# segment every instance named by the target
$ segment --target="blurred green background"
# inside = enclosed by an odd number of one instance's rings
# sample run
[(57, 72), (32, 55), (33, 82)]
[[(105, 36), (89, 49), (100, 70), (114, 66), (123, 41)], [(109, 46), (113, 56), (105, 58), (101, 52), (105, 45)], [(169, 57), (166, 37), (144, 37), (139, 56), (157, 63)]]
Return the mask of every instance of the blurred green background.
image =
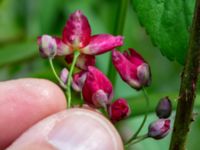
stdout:
[[(117, 4), (118, 0), (37, 0), (0, 0), (0, 81), (25, 77), (45, 78), (56, 82), (56, 81), (51, 71), (47, 60), (40, 58), (37, 45), (37, 36), (44, 34), (47, 34), (61, 36), (63, 28), (67, 19), (69, 14), (80, 8), (88, 18), (92, 29), (92, 34), (103, 33), (112, 33), (115, 23), (117, 8)], [(131, 6), (128, 9), (124, 32), (125, 44), (122, 49), (133, 48), (140, 52), (149, 63), (151, 67), (152, 75), (152, 83), (148, 90), (151, 101), (151, 112), (147, 121), (150, 122), (156, 119), (156, 117), (153, 111), (158, 100), (167, 95), (172, 99), (174, 104), (176, 104), (176, 99), (178, 95), (182, 66), (175, 62), (171, 62), (161, 55), (160, 51), (155, 47), (152, 44), (144, 29), (140, 25), (136, 15)], [(115, 98), (124, 97), (128, 97), (132, 110), (131, 118), (121, 122), (117, 125), (122, 135), (127, 135), (137, 129), (142, 119), (142, 115), (145, 111), (145, 104), (140, 92), (137, 92), (125, 84), (118, 76), (117, 80), (117, 84), (115, 88)], [(170, 135), (169, 135), (164, 140), (158, 141), (149, 139), (130, 148), (136, 150), (167, 150), (169, 145)], [(199, 150), (198, 146), (200, 130), (200, 120), (198, 119), (192, 126), (188, 144), (188, 150)], [(97, 57), (97, 66), (105, 73), (108, 71), (109, 53)], [(65, 65), (62, 57), (55, 60), (55, 66), (59, 72)], [(196, 107), (195, 112), (199, 112), (199, 107)], [(199, 97), (197, 97), (197, 105), (199, 105)], [(173, 114), (171, 118), (173, 121), (175, 115)], [(146, 126), (143, 132), (147, 130)]]

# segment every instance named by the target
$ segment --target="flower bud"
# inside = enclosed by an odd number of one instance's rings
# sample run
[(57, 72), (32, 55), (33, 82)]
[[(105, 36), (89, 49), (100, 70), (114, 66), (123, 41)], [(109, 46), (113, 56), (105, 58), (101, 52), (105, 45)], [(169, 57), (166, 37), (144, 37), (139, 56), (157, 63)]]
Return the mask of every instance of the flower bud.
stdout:
[(131, 112), (131, 110), (126, 100), (122, 98), (120, 98), (118, 99), (109, 106), (108, 111), (110, 118), (113, 121), (111, 122), (116, 122), (121, 120), (129, 116)]
[(161, 99), (158, 104), (156, 108), (156, 113), (159, 118), (167, 118), (171, 115), (172, 109), (172, 105), (170, 99), (167, 97), (165, 97)]
[(96, 68), (89, 65), (87, 75), (82, 91), (82, 93), (84, 100), (87, 104), (97, 108), (104, 107), (104, 108), (107, 107), (108, 104), (110, 104), (113, 97), (113, 90), (111, 82), (108, 79), (103, 73)]
[(60, 74), (60, 79), (63, 81), (64, 85), (67, 81), (68, 77), (68, 73), (69, 73), (67, 69), (65, 68), (63, 68)]
[(40, 55), (45, 58), (52, 58), (56, 55), (57, 49), (57, 47), (56, 40), (52, 37), (48, 35), (44, 35), (39, 37), (38, 38), (38, 43), (39, 47)]
[(151, 80), (151, 74), (149, 65), (148, 65), (142, 57), (142, 56), (132, 49), (129, 49), (129, 51), (125, 51), (123, 54), (116, 50), (113, 50), (112, 55), (112, 60), (115, 67), (119, 73), (122, 79), (126, 82), (132, 87), (138, 90), (142, 89), (141, 88), (149, 85)]
[(170, 120), (168, 119), (158, 119), (160, 120), (156, 120), (156, 121), (151, 123), (149, 126), (148, 132), (148, 136), (158, 140), (158, 139), (162, 139), (163, 138), (169, 133), (170, 125)]
[(87, 72), (86, 71), (82, 71), (80, 72), (79, 72), (73, 75), (72, 86), (72, 87), (75, 91), (80, 92), (82, 91), (82, 88), (85, 82), (87, 76)]

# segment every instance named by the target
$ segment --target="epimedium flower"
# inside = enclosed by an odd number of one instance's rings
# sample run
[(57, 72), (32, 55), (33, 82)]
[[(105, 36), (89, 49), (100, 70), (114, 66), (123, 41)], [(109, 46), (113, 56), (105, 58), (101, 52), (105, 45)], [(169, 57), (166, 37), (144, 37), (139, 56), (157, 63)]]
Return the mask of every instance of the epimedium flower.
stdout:
[[(76, 51), (79, 51), (82, 55), (96, 55), (101, 54), (113, 49), (114, 48), (123, 45), (123, 37), (121, 36), (115, 36), (108, 34), (100, 34), (92, 36), (91, 35), (91, 30), (90, 25), (87, 18), (83, 14), (79, 9), (72, 14), (70, 16), (68, 20), (67, 21), (62, 34), (62, 38), (49, 36), (50, 37), (56, 41), (56, 55), (60, 56), (73, 54), (75, 50)], [(39, 46), (43, 45), (44, 40), (41, 40), (40, 44), (38, 41)], [(88, 56), (84, 57), (88, 58)], [(80, 56), (83, 57), (85, 56)]]
[(126, 100), (122, 98), (120, 98), (118, 99), (111, 104), (108, 108), (109, 118), (110, 116), (111, 121), (115, 123), (116, 122), (121, 120), (129, 116), (131, 112), (131, 110)]
[(99, 108), (103, 107), (105, 108), (110, 104), (113, 97), (113, 90), (112, 85), (108, 78), (100, 71), (96, 68), (92, 66), (89, 66), (88, 69), (87, 76), (84, 84), (82, 89), (82, 93), (84, 101), (89, 105), (93, 106), (94, 107)]
[(159, 140), (157, 139), (161, 139), (163, 138), (169, 133), (170, 125), (170, 120), (168, 119), (159, 119), (153, 122), (149, 125), (148, 134), (149, 137), (153, 138)]
[(151, 75), (150, 68), (147, 62), (143, 59), (141, 55), (139, 54), (134, 50), (130, 48), (129, 47), (129, 51), (125, 51), (124, 53), (118, 52), (120, 51), (114, 50), (112, 52), (112, 60), (115, 67), (119, 73), (122, 79), (132, 87), (138, 90), (142, 89), (141, 88), (149, 85), (151, 80)]

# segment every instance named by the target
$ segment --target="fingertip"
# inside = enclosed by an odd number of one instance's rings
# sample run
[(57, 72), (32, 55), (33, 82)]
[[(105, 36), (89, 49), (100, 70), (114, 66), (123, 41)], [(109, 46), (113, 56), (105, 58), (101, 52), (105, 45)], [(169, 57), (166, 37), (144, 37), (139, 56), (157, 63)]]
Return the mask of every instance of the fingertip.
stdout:
[(64, 111), (51, 116), (44, 120), (40, 122), (20, 137), (8, 150), (29, 149), (35, 148), (40, 149), (44, 149), (53, 150), (57, 149), (62, 150), (74, 150), (78, 149), (97, 150), (107, 149), (112, 150), (123, 150), (123, 144), (121, 139), (118, 133), (112, 124), (100, 114), (96, 112), (89, 110), (77, 108)]
[(65, 109), (66, 107), (66, 102), (65, 97), (63, 93), (58, 86), (51, 82), (47, 80), (41, 79), (33, 79), (29, 78), (27, 79), (21, 79), (2, 82), (0, 84), (0, 98), (1, 96), (0, 103), (0, 119), (1, 117), (0, 124), (0, 149), (3, 149), (10, 144), (27, 129), (34, 124), (40, 120), (52, 114)]

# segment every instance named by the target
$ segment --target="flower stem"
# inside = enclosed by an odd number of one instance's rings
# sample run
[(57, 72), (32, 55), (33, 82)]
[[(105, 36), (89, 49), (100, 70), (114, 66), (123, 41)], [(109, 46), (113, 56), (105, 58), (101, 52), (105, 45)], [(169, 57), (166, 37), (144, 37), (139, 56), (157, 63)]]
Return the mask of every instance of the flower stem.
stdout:
[[(123, 35), (123, 31), (125, 23), (126, 18), (126, 14), (128, 7), (129, 0), (118, 0), (119, 2), (118, 9), (116, 13), (117, 14), (116, 17), (115, 24), (113, 32), (114, 35)], [(113, 85), (113, 87), (115, 87), (116, 81), (116, 72), (114, 67), (112, 63), (112, 58), (110, 55), (109, 66), (107, 74)]]
[(126, 144), (125, 145), (126, 148), (130, 147), (129, 146), (137, 143), (148, 138), (149, 137), (148, 134), (147, 134), (140, 136), (134, 140)]
[(191, 32), (190, 39), (189, 47), (184, 68), (182, 73), (180, 90), (179, 92), (179, 96), (174, 125), (171, 141), (170, 146), (170, 150), (185, 150), (186, 148), (186, 143), (188, 134), (190, 130), (190, 125), (193, 120), (193, 111), (194, 103), (196, 95), (196, 87), (198, 80), (199, 71), (200, 65), (200, 0), (196, 0), (196, 5), (194, 13), (192, 28)]
[(146, 88), (142, 88), (143, 93), (146, 101), (146, 109), (144, 117), (142, 122), (140, 126), (133, 136), (128, 140), (127, 144), (130, 143), (132, 143), (133, 140), (135, 140), (142, 129), (147, 119), (149, 108), (149, 98), (147, 93), (145, 89)]
[(49, 58), (49, 63), (53, 73), (56, 78), (62, 87), (62, 88), (66, 89), (66, 87), (64, 83), (57, 74), (54, 67), (53, 63), (52, 58)]
[(75, 51), (74, 54), (74, 56), (71, 67), (70, 68), (69, 75), (68, 73), (67, 87), (67, 92), (66, 90), (67, 94), (68, 108), (72, 107), (71, 106), (71, 83), (73, 71), (74, 70), (77, 59), (80, 54), (80, 52), (79, 51)]

